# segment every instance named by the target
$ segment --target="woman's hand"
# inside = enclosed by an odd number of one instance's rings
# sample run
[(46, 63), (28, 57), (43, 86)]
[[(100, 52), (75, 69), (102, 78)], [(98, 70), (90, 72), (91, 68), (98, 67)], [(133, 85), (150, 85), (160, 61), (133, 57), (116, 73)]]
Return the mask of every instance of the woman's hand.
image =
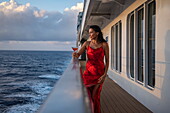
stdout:
[(104, 74), (98, 79), (98, 83), (103, 83), (107, 75), (108, 74)]
[(72, 55), (72, 57), (74, 57), (78, 58), (79, 56), (79, 54), (75, 52), (73, 52)]

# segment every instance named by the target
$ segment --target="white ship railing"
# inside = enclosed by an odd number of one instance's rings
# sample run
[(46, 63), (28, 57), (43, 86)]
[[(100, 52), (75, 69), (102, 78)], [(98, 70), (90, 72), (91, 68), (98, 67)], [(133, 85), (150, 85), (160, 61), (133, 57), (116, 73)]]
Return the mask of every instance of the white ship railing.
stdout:
[(88, 98), (86, 90), (82, 83), (81, 74), (82, 73), (78, 59), (74, 59), (70, 63), (60, 79), (56, 84), (44, 103), (43, 104), (38, 111), (38, 113), (92, 113), (91, 110), (89, 98)]

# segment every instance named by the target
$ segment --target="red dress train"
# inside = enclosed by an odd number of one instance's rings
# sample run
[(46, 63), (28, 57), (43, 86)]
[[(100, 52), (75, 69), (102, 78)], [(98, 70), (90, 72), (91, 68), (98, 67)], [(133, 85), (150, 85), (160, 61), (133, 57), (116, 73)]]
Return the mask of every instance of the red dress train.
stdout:
[(100, 91), (101, 93), (103, 83), (101, 84), (99, 84), (97, 83), (99, 78), (103, 75), (105, 70), (103, 69), (105, 69), (104, 62), (104, 50), (102, 46), (100, 48), (94, 49), (89, 46), (87, 48), (87, 54), (88, 60), (86, 64), (86, 70), (85, 70), (82, 78), (83, 78), (84, 85), (86, 86), (90, 100), (92, 104), (92, 109), (94, 113), (101, 113), (100, 106)]

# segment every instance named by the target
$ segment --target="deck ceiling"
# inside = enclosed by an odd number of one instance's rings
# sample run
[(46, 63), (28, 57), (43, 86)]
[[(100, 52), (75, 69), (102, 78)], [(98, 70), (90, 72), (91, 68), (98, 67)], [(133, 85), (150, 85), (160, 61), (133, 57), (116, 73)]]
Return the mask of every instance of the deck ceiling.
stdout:
[(89, 14), (86, 21), (86, 24), (85, 24), (82, 38), (87, 39), (88, 37), (88, 30), (90, 25), (98, 25), (102, 28), (103, 28), (111, 22), (115, 18), (121, 13), (129, 6), (134, 2), (137, 0), (91, 0), (91, 4), (89, 5), (89, 9), (92, 9), (89, 12)]

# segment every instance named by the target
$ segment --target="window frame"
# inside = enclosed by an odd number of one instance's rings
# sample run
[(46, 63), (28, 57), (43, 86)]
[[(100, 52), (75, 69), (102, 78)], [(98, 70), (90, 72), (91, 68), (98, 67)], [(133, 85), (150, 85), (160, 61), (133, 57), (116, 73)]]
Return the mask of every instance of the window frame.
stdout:
[[(131, 62), (130, 64), (131, 60), (131, 49), (130, 51), (131, 47), (130, 44), (133, 43), (133, 58), (135, 58), (135, 54), (134, 56), (135, 50), (134, 52), (135, 44), (135, 32), (133, 32), (133, 37), (134, 35), (133, 39), (134, 37), (133, 42), (131, 42), (131, 38), (130, 40), (131, 34), (132, 34), (130, 30), (131, 30), (131, 24), (130, 26), (131, 22), (131, 19), (133, 15), (134, 17), (133, 18), (135, 19), (135, 15), (133, 10), (128, 16), (127, 27), (128, 30), (127, 35), (128, 37), (127, 44), (128, 42), (127, 47), (127, 57), (128, 55), (127, 59), (128, 57), (127, 64), (127, 69), (128, 75), (131, 80), (135, 80), (134, 76), (135, 77), (134, 69), (135, 71), (135, 62), (133, 62), (133, 67), (134, 65), (133, 69), (133, 73), (134, 75), (132, 78), (131, 71), (131, 67), (130, 69)], [(134, 19), (133, 25), (134, 23), (133, 27), (133, 30), (135, 30), (135, 20)]]
[(139, 6), (139, 8), (137, 8), (135, 12), (137, 14), (133, 17), (136, 18), (133, 20), (136, 20), (135, 28), (136, 30), (136, 35), (134, 39), (135, 39), (135, 43), (137, 43), (135, 45), (136, 51), (133, 52), (135, 52), (135, 56), (138, 58), (135, 58), (137, 63), (135, 64), (136, 66), (135, 71), (136, 69), (135, 75), (137, 75), (136, 78), (136, 80), (139, 84), (144, 85), (145, 81), (145, 72), (144, 74), (145, 70), (145, 67), (144, 69), (145, 65), (145, 61), (143, 59), (143, 69), (142, 73), (143, 71), (143, 77), (142, 75), (143, 81), (140, 81), (139, 78), (139, 74), (138, 76), (139, 72), (138, 73), (139, 69), (138, 65), (139, 67), (139, 61), (138, 63), (139, 58), (138, 54), (139, 50), (138, 47), (139, 47), (138, 43), (139, 45), (138, 40), (139, 40), (138, 37), (139, 39), (138, 34), (139, 36), (138, 29), (138, 24), (139, 26), (138, 19), (138, 12), (143, 9), (143, 22), (144, 20), (143, 27), (143, 40), (142, 44), (143, 48), (143, 55), (140, 56), (144, 59), (145, 59), (145, 29), (146, 31), (145, 26), (145, 9), (144, 5), (140, 5), (142, 6)]
[[(128, 78), (152, 90), (154, 89), (155, 85), (155, 83), (153, 87), (149, 85), (149, 70), (148, 57), (149, 59), (148, 52), (148, 34), (149, 36), (148, 31), (149, 30), (148, 27), (149, 27), (148, 23), (149, 23), (148, 19), (149, 17), (148, 12), (148, 8), (150, 3), (155, 2), (155, 8), (154, 10), (156, 11), (156, 1), (154, 0), (149, 0), (134, 10), (130, 13), (128, 14), (127, 19), (127, 57), (127, 72)], [(142, 42), (143, 50), (143, 56), (142, 54), (143, 60), (143, 82), (139, 81), (138, 78), (138, 57), (138, 27), (139, 23), (138, 22), (138, 11), (140, 11), (143, 7), (143, 22), (144, 20), (143, 27), (143, 38)], [(130, 60), (131, 54), (131, 48), (130, 44), (133, 43), (134, 43), (134, 62), (134, 77), (131, 76), (130, 64), (131, 58)], [(134, 16), (134, 32), (133, 30), (134, 36), (134, 42), (131, 42), (131, 38), (130, 38), (132, 33), (131, 28), (131, 19), (133, 14)], [(156, 17), (155, 18), (155, 32), (156, 30)], [(156, 33), (155, 36), (155, 40), (153, 41), (156, 41)], [(155, 72), (153, 76), (155, 77)], [(155, 58), (155, 53), (154, 56), (153, 58)], [(156, 16), (156, 12), (155, 12), (155, 16)], [(154, 81), (152, 82), (155, 82), (155, 78)], [(155, 49), (155, 44), (154, 47)], [(155, 66), (155, 61), (154, 64)]]
[(111, 27), (111, 49), (112, 47), (111, 51), (112, 49), (111, 54), (111, 69), (118, 73), (121, 73), (122, 71), (122, 57), (121, 59), (122, 55), (122, 24), (121, 20), (115, 24)]

